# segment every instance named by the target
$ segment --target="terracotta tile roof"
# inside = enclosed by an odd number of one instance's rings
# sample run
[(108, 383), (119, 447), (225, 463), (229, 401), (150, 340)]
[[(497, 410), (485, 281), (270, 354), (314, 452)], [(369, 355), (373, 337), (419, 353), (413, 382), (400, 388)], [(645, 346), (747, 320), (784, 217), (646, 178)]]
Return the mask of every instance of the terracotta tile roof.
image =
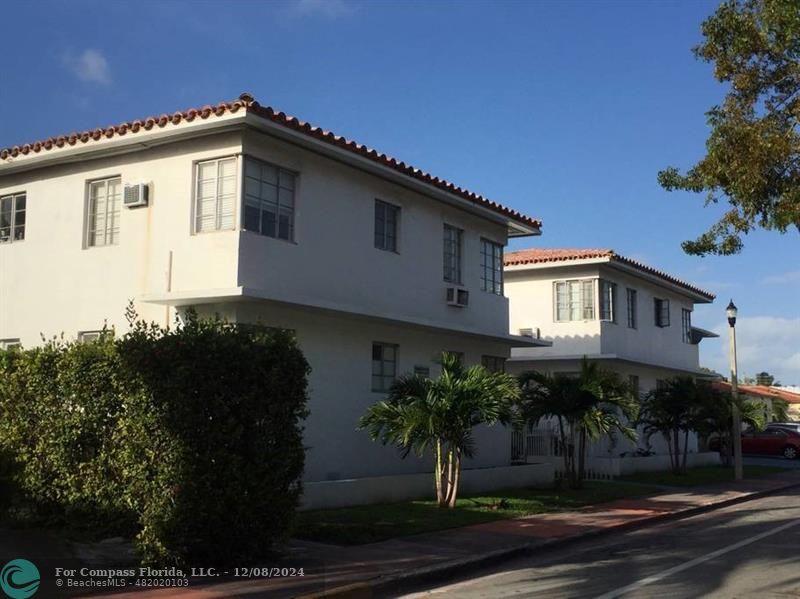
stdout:
[(710, 301), (714, 299), (715, 295), (654, 268), (618, 254), (613, 249), (544, 248), (532, 248), (506, 253), (504, 257), (504, 266), (519, 266), (531, 264), (558, 262), (604, 258), (634, 267), (639, 270), (658, 277), (702, 296)]
[[(760, 385), (738, 385), (738, 389), (740, 393), (766, 398), (777, 399), (781, 399), (792, 404), (800, 404), (800, 394), (792, 392), (776, 387)], [(730, 383), (726, 381), (714, 381), (712, 384), (715, 388), (729, 391), (731, 387)]]
[(530, 217), (475, 193), (363, 145), (288, 115), (269, 106), (262, 106), (250, 94), (244, 93), (236, 100), (155, 116), (120, 123), (116, 125), (53, 137), (26, 144), (0, 149), (0, 163), (21, 156), (36, 154), (57, 148), (89, 143), (94, 141), (147, 131), (198, 119), (206, 119), (244, 110), (283, 126), (364, 157), (413, 178), (484, 207), (529, 227), (541, 228), (541, 220)]

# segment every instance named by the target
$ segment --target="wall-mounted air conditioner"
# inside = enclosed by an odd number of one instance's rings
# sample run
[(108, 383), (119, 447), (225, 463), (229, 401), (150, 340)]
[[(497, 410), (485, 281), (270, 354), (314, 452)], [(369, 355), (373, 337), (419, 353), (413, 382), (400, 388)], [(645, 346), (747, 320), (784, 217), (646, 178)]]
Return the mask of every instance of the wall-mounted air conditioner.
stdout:
[(541, 339), (541, 332), (539, 328), (522, 328), (518, 330), (520, 336), (531, 337), (537, 339)]
[(148, 205), (149, 187), (147, 183), (139, 183), (137, 184), (126, 184), (124, 188), (123, 205), (129, 208), (139, 207)]
[(446, 287), (446, 300), (448, 305), (459, 307), (464, 307), (468, 306), (469, 300), (469, 294), (468, 290), (458, 287)]

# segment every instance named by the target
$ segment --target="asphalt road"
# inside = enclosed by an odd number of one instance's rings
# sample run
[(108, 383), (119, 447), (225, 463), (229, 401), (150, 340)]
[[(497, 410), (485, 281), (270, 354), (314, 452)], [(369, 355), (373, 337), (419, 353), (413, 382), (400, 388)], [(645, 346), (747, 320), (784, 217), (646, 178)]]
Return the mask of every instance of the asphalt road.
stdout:
[(616, 597), (637, 598), (775, 598), (800, 597), (800, 488), (761, 499), (747, 502), (691, 518), (575, 544), (560, 550), (515, 559), (438, 587), (425, 590), (415, 589), (398, 596), (420, 598), (498, 598), (510, 597), (611, 599)]

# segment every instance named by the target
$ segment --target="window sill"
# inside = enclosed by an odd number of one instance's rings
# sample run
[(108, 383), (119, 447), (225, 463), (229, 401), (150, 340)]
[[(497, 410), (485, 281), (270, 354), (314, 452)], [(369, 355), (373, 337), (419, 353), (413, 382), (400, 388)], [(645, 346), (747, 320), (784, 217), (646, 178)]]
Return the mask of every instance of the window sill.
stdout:
[(251, 237), (276, 241), (287, 244), (296, 246), (300, 244), (294, 239), (285, 239), (278, 237), (273, 237), (261, 234), (257, 232), (252, 231), (245, 229), (241, 229), (239, 233), (245, 234), (250, 237)]

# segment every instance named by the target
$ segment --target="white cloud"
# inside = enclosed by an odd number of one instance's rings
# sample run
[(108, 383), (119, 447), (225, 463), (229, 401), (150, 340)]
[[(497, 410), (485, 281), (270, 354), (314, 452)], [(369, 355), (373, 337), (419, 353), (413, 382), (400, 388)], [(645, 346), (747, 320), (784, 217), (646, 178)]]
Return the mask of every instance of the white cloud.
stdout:
[(105, 84), (111, 83), (111, 75), (108, 61), (100, 51), (92, 49), (87, 49), (76, 56), (71, 53), (65, 54), (64, 59), (65, 64), (81, 81)]
[(353, 6), (344, 0), (294, 0), (289, 6), (292, 13), (298, 16), (321, 16), (329, 18), (336, 18), (350, 14), (353, 10)]
[(768, 276), (762, 279), (762, 283), (769, 284), (782, 284), (789, 283), (800, 282), (800, 271), (789, 271), (781, 274)]
[[(767, 371), (783, 384), (788, 385), (792, 384), (800, 385), (800, 318), (784, 318), (765, 316), (738, 318), (736, 326), (738, 371), (740, 376), (752, 376), (759, 371)], [(728, 342), (729, 328), (726, 321), (713, 328), (722, 337), (715, 343), (704, 340), (701, 345), (701, 364), (711, 368), (727, 376), (729, 372)]]

